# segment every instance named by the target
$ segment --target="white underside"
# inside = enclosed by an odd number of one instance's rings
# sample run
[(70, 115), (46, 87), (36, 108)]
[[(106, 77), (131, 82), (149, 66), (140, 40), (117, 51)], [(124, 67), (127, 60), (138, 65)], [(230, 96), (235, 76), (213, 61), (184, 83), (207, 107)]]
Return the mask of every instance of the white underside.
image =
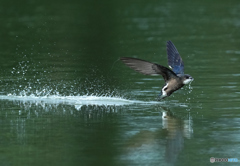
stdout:
[(162, 89), (162, 96), (160, 97), (166, 97), (167, 95), (167, 93), (163, 90), (168, 86), (168, 82)]
[(183, 81), (183, 84), (188, 84), (193, 80), (191, 79), (187, 79)]

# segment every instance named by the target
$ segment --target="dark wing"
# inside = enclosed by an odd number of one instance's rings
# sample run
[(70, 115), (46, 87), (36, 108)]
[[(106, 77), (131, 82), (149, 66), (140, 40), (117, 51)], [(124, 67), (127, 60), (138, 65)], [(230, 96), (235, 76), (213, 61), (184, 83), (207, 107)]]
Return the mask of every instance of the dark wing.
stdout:
[(169, 69), (163, 66), (153, 63), (143, 60), (135, 58), (123, 57), (121, 57), (120, 60), (122, 61), (128, 66), (134, 70), (141, 73), (145, 75), (162, 75), (164, 79), (166, 82), (170, 79), (172, 78), (176, 78), (177, 77), (175, 73)]
[(182, 59), (178, 51), (174, 45), (171, 41), (168, 41), (167, 44), (167, 48), (168, 60), (168, 64), (171, 69), (175, 72), (173, 73), (180, 74), (184, 74), (184, 64)]

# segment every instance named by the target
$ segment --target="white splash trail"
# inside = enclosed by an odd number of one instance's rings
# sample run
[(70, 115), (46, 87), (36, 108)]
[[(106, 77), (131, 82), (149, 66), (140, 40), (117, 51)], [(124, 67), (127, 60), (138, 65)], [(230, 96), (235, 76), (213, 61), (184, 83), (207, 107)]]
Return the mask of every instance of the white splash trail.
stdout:
[(0, 95), (0, 100), (16, 100), (21, 101), (38, 102), (42, 102), (52, 104), (59, 104), (61, 103), (73, 105), (119, 105), (124, 105), (139, 104), (150, 105), (154, 104), (158, 104), (161, 102), (153, 101), (148, 102), (136, 100), (130, 100), (119, 97), (96, 96), (60, 96), (56, 95), (44, 96), (37, 96), (33, 95), (27, 96), (4, 95)]

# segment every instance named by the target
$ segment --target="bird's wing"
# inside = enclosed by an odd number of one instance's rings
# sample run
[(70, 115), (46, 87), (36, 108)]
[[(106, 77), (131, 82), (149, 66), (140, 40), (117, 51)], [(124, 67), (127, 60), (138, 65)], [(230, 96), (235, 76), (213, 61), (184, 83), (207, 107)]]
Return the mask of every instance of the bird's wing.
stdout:
[(168, 64), (171, 69), (172, 69), (175, 74), (184, 74), (184, 63), (178, 51), (174, 45), (171, 41), (168, 41), (167, 44), (167, 48), (168, 60)]
[(175, 73), (169, 69), (163, 66), (153, 63), (143, 60), (135, 58), (123, 57), (121, 57), (120, 60), (122, 61), (129, 67), (136, 71), (141, 73), (145, 75), (162, 75), (165, 81), (166, 82), (172, 78), (176, 78), (177, 77)]

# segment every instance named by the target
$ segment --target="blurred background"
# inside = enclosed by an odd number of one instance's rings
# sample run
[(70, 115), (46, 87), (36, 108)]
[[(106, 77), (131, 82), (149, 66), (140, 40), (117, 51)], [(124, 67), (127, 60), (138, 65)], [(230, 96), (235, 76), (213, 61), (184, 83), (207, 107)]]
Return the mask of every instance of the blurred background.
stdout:
[[(1, 104), (0, 113), (1, 120), (0, 140), (1, 150), (0, 165), (111, 165), (209, 165), (211, 157), (222, 158), (238, 158), (240, 149), (236, 146), (240, 143), (239, 127), (240, 99), (239, 77), (240, 73), (239, 59), (240, 53), (240, 2), (236, 0), (224, 1), (191, 1), (187, 0), (179, 1), (146, 0), (118, 1), (103, 0), (37, 1), (25, 0), (21, 1), (2, 1), (0, 7), (1, 24), (0, 29), (0, 99)], [(165, 81), (160, 77), (146, 76), (139, 74), (125, 66), (118, 58), (123, 57), (135, 57), (167, 66), (166, 43), (169, 39), (174, 43), (184, 61), (186, 74), (190, 74), (194, 79), (191, 85), (186, 86), (161, 102), (157, 102), (156, 99)], [(93, 102), (92, 96), (97, 97)]]

